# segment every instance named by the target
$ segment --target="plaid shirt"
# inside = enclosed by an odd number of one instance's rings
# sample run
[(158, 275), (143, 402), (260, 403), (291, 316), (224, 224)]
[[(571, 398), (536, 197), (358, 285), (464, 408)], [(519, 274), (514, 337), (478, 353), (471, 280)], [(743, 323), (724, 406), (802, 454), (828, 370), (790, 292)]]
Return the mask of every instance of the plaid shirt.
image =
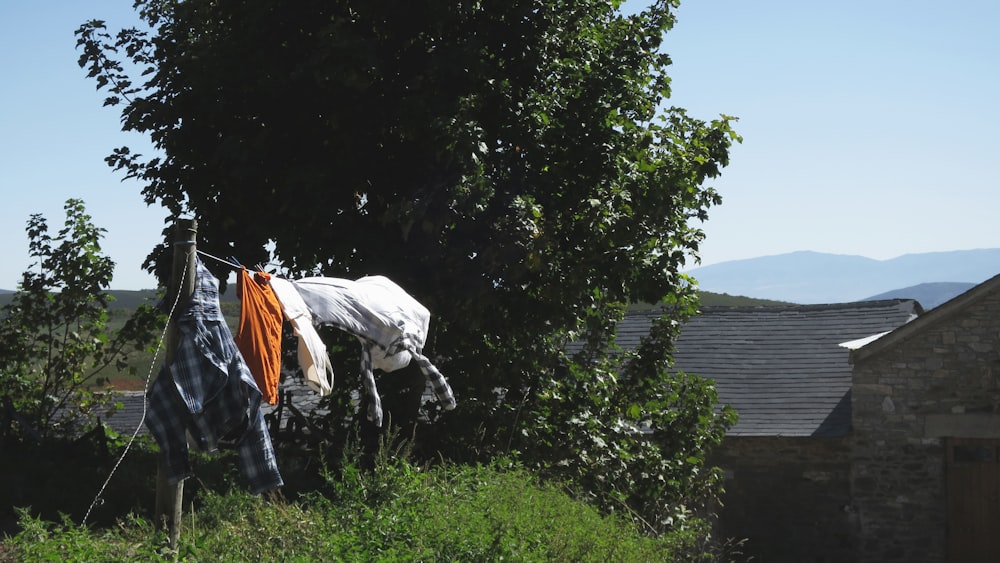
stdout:
[(235, 449), (238, 456), (238, 466), (255, 494), (283, 485), (270, 438), (260, 408), (261, 394), (221, 314), (218, 297), (218, 281), (198, 259), (196, 269), (196, 287), (188, 308), (177, 320), (179, 338), (172, 362), (162, 368), (148, 393), (147, 426), (161, 448), (161, 456), (168, 482), (173, 484), (192, 475), (188, 454), (188, 438), (201, 451), (214, 451), (221, 447)]
[(456, 401), (451, 388), (444, 377), (422, 353), (428, 330), (430, 316), (429, 311), (392, 281), (382, 276), (368, 276), (355, 281), (322, 277), (295, 280), (293, 284), (310, 310), (315, 323), (332, 325), (357, 337), (362, 342), (361, 378), (364, 388), (370, 399), (368, 418), (378, 426), (382, 424), (382, 408), (373, 373), (373, 367), (388, 372), (405, 367), (411, 360), (415, 360), (444, 409), (455, 409)]

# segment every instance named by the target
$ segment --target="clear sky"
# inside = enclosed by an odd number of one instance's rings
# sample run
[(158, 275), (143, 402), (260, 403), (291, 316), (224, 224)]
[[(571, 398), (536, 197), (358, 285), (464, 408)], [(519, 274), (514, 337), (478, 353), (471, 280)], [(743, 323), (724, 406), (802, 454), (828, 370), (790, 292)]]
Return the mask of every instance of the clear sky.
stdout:
[(15, 289), (30, 263), (25, 227), (31, 215), (39, 212), (46, 218), (52, 235), (62, 227), (65, 219), (64, 202), (71, 198), (83, 199), (94, 224), (107, 230), (101, 247), (117, 264), (112, 289), (154, 288), (155, 280), (141, 269), (141, 263), (160, 238), (166, 212), (157, 207), (146, 207), (141, 195), (141, 184), (121, 181), (122, 176), (106, 165), (104, 158), (121, 145), (149, 148), (149, 143), (143, 137), (121, 133), (118, 108), (102, 107), (104, 94), (96, 91), (95, 84), (78, 65), (75, 30), (89, 19), (105, 19), (112, 30), (139, 24), (138, 16), (131, 10), (132, 0), (0, 0), (0, 188), (3, 194), (0, 206), (0, 238), (4, 247), (4, 258), (0, 263), (0, 289)]
[[(701, 253), (704, 264), (804, 250), (886, 259), (909, 253), (1000, 247), (1000, 174), (997, 170), (1000, 126), (1000, 36), (995, 31), (1000, 3), (992, 0), (957, 0), (945, 3), (916, 0), (847, 0), (835, 3), (794, 0), (686, 0), (678, 12), (679, 21), (664, 42), (673, 59), (673, 105), (687, 108), (693, 116), (708, 120), (722, 113), (735, 116), (745, 143), (734, 148), (731, 164), (713, 184), (725, 201), (711, 212)], [(102, 160), (118, 145), (149, 151), (144, 139), (120, 132), (118, 108), (102, 108), (103, 95), (77, 65), (74, 30), (87, 19), (106, 19), (112, 31), (139, 22), (128, 0), (0, 0), (0, 190), (0, 232), (6, 252), (0, 267), (0, 289), (14, 289), (29, 263), (25, 225), (32, 213), (44, 214), (53, 232), (62, 226), (66, 198), (83, 198), (95, 224), (108, 230), (103, 249), (118, 264), (112, 288), (147, 289), (155, 283), (139, 266), (159, 238), (165, 213), (142, 202), (139, 183), (122, 181)]]

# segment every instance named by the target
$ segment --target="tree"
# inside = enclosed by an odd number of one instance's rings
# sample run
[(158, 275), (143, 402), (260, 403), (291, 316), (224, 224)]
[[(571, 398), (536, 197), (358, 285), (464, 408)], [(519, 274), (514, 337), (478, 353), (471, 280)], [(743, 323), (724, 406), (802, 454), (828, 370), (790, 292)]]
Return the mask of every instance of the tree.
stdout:
[[(429, 347), (459, 394), (460, 408), (436, 426), (440, 449), (488, 454), (515, 447), (547, 468), (562, 460), (524, 442), (544, 423), (556, 429), (595, 402), (615, 401), (622, 413), (668, 406), (668, 401), (635, 395), (667, 393), (670, 333), (665, 330), (635, 358), (604, 355), (626, 303), (673, 301), (672, 323), (691, 313), (696, 293), (680, 268), (696, 255), (703, 233), (695, 222), (722, 199), (704, 183), (728, 163), (730, 143), (739, 140), (726, 115), (708, 124), (662, 102), (669, 97), (668, 56), (660, 50), (662, 36), (673, 24), (676, 1), (658, 1), (639, 14), (622, 15), (619, 1), (363, 2), (232, 0), (138, 0), (137, 9), (148, 30), (128, 29), (112, 35), (98, 19), (79, 28), (80, 63), (109, 93), (106, 104), (122, 106), (123, 129), (148, 133), (161, 154), (147, 158), (120, 147), (107, 159), (113, 167), (143, 181), (146, 202), (162, 204), (172, 216), (188, 212), (199, 219), (200, 245), (251, 263), (276, 261), (290, 277), (315, 272), (344, 278), (384, 273), (409, 290), (435, 314)], [(699, 415), (697, 432), (715, 438), (728, 419), (710, 412)], [(594, 391), (553, 410), (552, 395), (566, 386)], [(709, 385), (670, 407), (684, 410), (712, 398)], [(149, 78), (138, 85), (124, 69), (121, 52)], [(588, 343), (578, 358), (567, 357), (566, 344), (580, 339)], [(152, 252), (147, 265), (167, 264), (163, 245)], [(593, 384), (614, 376), (614, 388)], [(696, 466), (700, 458), (693, 454), (679, 458)], [(664, 471), (689, 471), (683, 463)]]
[(108, 307), (113, 298), (107, 291), (112, 278), (114, 262), (101, 253), (100, 241), (105, 231), (93, 225), (82, 200), (70, 199), (65, 203), (66, 218), (64, 226), (54, 237), (49, 233), (47, 221), (38, 213), (28, 220), (29, 254), (35, 261), (30, 270), (23, 272), (21, 286), (0, 314), (0, 396), (7, 398), (38, 436), (68, 435), (112, 407), (113, 396), (101, 387), (108, 381), (100, 373), (109, 366), (125, 367), (124, 353), (129, 345), (139, 348), (149, 343), (160, 318), (150, 307), (140, 307), (120, 330), (112, 332), (107, 328)]

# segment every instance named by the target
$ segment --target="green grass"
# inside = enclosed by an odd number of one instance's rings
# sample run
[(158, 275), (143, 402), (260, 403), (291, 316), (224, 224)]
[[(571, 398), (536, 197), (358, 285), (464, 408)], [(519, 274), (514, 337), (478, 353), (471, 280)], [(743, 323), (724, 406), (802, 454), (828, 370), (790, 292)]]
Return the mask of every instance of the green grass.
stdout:
[[(348, 463), (336, 476), (326, 473), (324, 485), (292, 501), (279, 497), (254, 497), (235, 488), (226, 494), (204, 490), (185, 509), (181, 538), (176, 553), (166, 548), (166, 533), (145, 516), (131, 512), (102, 528), (84, 528), (67, 516), (53, 522), (19, 510), (20, 531), (0, 544), (0, 561), (287, 561), (530, 561), (617, 562), (710, 560), (711, 556), (697, 548), (705, 530), (694, 529), (659, 538), (643, 536), (630, 519), (602, 514), (556, 485), (539, 482), (532, 473), (511, 463), (496, 463), (488, 467), (447, 465), (420, 468), (401, 460), (382, 460), (374, 472), (361, 471)], [(151, 496), (150, 490), (135, 492)]]

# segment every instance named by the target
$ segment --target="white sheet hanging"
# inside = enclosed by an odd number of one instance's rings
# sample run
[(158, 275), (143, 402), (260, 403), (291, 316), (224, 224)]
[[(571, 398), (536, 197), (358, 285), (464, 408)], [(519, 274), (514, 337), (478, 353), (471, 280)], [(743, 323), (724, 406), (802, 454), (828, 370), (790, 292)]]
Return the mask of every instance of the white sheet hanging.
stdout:
[(367, 276), (354, 281), (340, 278), (314, 277), (291, 282), (307, 306), (315, 324), (330, 324), (355, 336), (362, 342), (363, 350), (361, 367), (363, 384), (371, 399), (368, 418), (380, 426), (382, 417), (381, 404), (371, 368), (391, 372), (406, 366), (415, 358), (445, 410), (455, 408), (455, 399), (450, 387), (442, 375), (422, 353), (428, 333), (430, 314), (426, 308), (388, 278), (381, 276)]
[(334, 377), (334, 372), (324, 343), (315, 329), (313, 319), (306, 304), (292, 283), (286, 280), (271, 276), (270, 285), (282, 307), (285, 317), (291, 324), (298, 339), (297, 356), (308, 385), (322, 396), (331, 394)]

